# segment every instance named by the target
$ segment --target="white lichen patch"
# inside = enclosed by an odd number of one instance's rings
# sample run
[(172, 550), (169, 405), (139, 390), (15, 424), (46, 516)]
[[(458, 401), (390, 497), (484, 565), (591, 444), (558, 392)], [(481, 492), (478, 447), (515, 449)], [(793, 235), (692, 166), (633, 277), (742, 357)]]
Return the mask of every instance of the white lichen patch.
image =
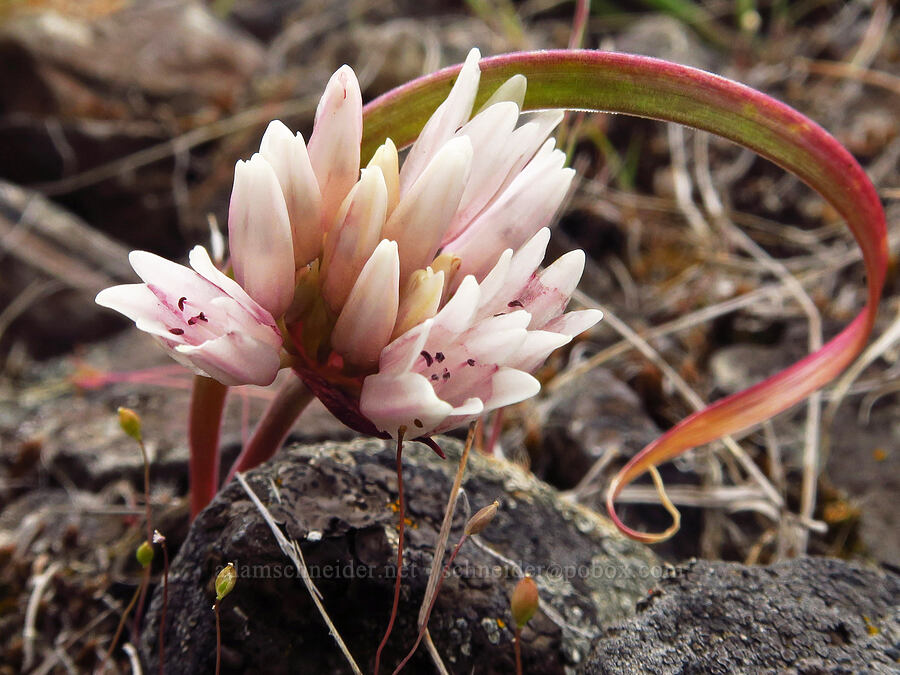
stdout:
[(488, 617), (486, 617), (481, 620), (481, 625), (485, 632), (490, 643), (496, 645), (500, 643), (501, 635), (500, 629), (495, 619)]

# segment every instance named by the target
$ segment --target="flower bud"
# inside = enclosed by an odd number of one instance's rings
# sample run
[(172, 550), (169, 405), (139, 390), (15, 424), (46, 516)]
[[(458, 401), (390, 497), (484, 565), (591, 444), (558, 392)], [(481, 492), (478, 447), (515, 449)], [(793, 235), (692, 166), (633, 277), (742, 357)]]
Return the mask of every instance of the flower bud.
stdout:
[(510, 602), (510, 606), (512, 615), (517, 627), (521, 629), (532, 617), (538, 608), (539, 603), (538, 588), (533, 578), (529, 576), (525, 576), (518, 583), (513, 592)]
[(465, 530), (466, 535), (473, 535), (480, 534), (491, 523), (497, 512), (499, 507), (499, 502), (495, 500), (493, 503), (481, 509), (468, 520)]
[(129, 408), (119, 407), (117, 411), (120, 426), (124, 432), (135, 440), (141, 442), (142, 438), (141, 423), (141, 419), (138, 414)]
[(220, 601), (232, 591), (235, 585), (237, 578), (237, 574), (236, 569), (233, 563), (229, 562), (218, 574), (215, 581), (216, 597), (217, 602)]
[(154, 555), (154, 551), (150, 542), (145, 540), (136, 550), (136, 559), (143, 568), (147, 568), (152, 562)]

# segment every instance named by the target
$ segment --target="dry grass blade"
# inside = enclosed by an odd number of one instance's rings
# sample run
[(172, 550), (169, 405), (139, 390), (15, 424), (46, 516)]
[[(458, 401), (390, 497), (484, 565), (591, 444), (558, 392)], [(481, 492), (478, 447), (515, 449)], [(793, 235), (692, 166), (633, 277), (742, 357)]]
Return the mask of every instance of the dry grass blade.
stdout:
[(884, 354), (895, 344), (900, 342), (900, 305), (898, 303), (897, 316), (883, 333), (863, 353), (859, 358), (842, 376), (834, 387), (831, 400), (823, 415), (823, 421), (825, 428), (829, 428), (833, 422), (837, 411), (853, 384), (867, 367)]
[(23, 634), (23, 647), (24, 653), (23, 670), (30, 670), (33, 665), (35, 657), (34, 644), (37, 637), (36, 622), (41, 599), (50, 582), (61, 567), (61, 563), (53, 563), (42, 573), (33, 578), (34, 587), (27, 604)]
[[(628, 341), (649, 360), (660, 369), (687, 402), (696, 410), (701, 410), (706, 406), (702, 400), (673, 368), (640, 336), (612, 313), (609, 308), (594, 301), (581, 291), (576, 290), (572, 298), (587, 307), (598, 309), (604, 313), (605, 321), (617, 332)], [(741, 464), (747, 472), (760, 486), (775, 505), (780, 507), (784, 504), (782, 496), (756, 465), (730, 435), (720, 439)]]
[[(698, 133), (695, 137), (695, 150), (698, 181), (704, 205), (718, 227), (724, 231), (731, 240), (781, 281), (800, 306), (808, 321), (808, 349), (811, 354), (824, 346), (821, 315), (810, 297), (798, 280), (778, 261), (773, 258), (745, 233), (735, 226), (729, 219), (715, 189), (709, 168), (708, 151), (708, 135)], [(803, 472), (800, 513), (802, 519), (811, 519), (815, 508), (817, 483), (819, 472), (822, 391), (816, 391), (808, 397), (804, 447), (802, 462)], [(801, 528), (794, 533), (793, 549), (801, 553), (806, 551), (808, 539), (806, 530)]]

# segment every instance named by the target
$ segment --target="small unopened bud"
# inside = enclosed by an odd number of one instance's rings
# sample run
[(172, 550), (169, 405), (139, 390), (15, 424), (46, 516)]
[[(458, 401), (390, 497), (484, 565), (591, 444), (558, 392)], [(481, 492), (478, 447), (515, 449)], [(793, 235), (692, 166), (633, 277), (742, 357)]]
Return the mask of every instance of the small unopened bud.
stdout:
[(511, 611), (514, 620), (518, 628), (522, 628), (533, 616), (538, 608), (539, 603), (538, 588), (533, 578), (529, 576), (525, 576), (518, 583), (513, 592), (510, 603)]
[(489, 524), (491, 523), (497, 512), (499, 507), (499, 502), (495, 500), (493, 503), (481, 509), (468, 520), (465, 530), (466, 535), (474, 535), (479, 534), (486, 529)]
[(232, 591), (235, 585), (237, 578), (237, 574), (236, 569), (233, 563), (229, 562), (218, 574), (215, 581), (216, 597), (217, 602), (220, 601)]
[(145, 568), (149, 566), (152, 563), (154, 555), (154, 550), (150, 542), (145, 540), (136, 550), (136, 558), (140, 565)]
[(119, 407), (117, 412), (120, 426), (124, 432), (138, 442), (142, 441), (141, 424), (141, 419), (138, 414), (129, 408)]

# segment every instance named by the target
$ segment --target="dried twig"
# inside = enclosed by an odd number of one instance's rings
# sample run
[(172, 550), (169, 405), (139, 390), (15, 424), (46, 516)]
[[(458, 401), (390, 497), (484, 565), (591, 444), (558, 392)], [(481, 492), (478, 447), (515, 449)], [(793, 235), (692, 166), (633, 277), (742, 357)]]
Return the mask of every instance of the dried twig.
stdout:
[(823, 423), (825, 428), (829, 428), (833, 422), (837, 411), (853, 384), (867, 367), (886, 352), (896, 343), (900, 340), (900, 304), (898, 304), (897, 315), (890, 325), (885, 330), (842, 375), (833, 389), (831, 400), (823, 415)]
[(677, 204), (694, 233), (702, 240), (708, 240), (712, 233), (708, 224), (691, 198), (692, 185), (687, 168), (687, 161), (684, 146), (684, 127), (678, 124), (667, 124), (668, 140), (671, 158), (671, 167)]
[[(686, 401), (696, 410), (705, 408), (705, 403), (670, 365), (642, 338), (611, 312), (609, 308), (597, 303), (580, 291), (576, 290), (572, 297), (587, 307), (598, 309), (604, 313), (605, 322), (628, 341), (650, 361), (660, 369)], [(749, 474), (760, 486), (775, 505), (781, 507), (784, 502), (780, 494), (752, 460), (734, 440), (732, 436), (725, 436), (721, 440)]]
[(32, 666), (35, 658), (34, 643), (37, 637), (36, 622), (42, 596), (53, 577), (61, 567), (60, 563), (54, 562), (42, 573), (33, 578), (33, 589), (27, 604), (23, 634), (23, 670), (28, 671)]
[(268, 103), (245, 110), (237, 114), (191, 130), (169, 140), (66, 178), (31, 186), (36, 190), (48, 196), (56, 196), (69, 193), (134, 171), (145, 166), (173, 156), (197, 146), (248, 128), (265, 125), (273, 118), (307, 114), (315, 109), (318, 97), (310, 95), (281, 103)]
[(128, 657), (130, 666), (132, 670), (133, 675), (142, 675), (142, 670), (139, 657), (136, 648), (130, 642), (123, 645), (123, 650)]
[[(707, 134), (697, 134), (695, 146), (696, 165), (701, 194), (705, 207), (720, 229), (724, 231), (732, 241), (750, 255), (781, 281), (800, 306), (808, 321), (808, 349), (811, 354), (823, 346), (823, 336), (821, 315), (810, 297), (797, 279), (789, 273), (781, 263), (773, 258), (745, 233), (737, 228), (729, 219), (715, 189), (709, 169)], [(815, 392), (808, 397), (804, 449), (802, 461), (803, 469), (800, 515), (802, 519), (810, 519), (813, 514), (816, 498), (816, 489), (819, 471), (821, 406), (822, 392)], [(807, 542), (806, 531), (796, 532), (796, 548), (798, 553), (805, 553)]]
[(458, 499), (469, 453), (474, 440), (477, 422), (473, 422), (470, 426), (464, 448), (459, 461), (455, 478), (448, 499), (436, 546), (425, 594), (418, 615), (417, 622), (420, 627), (425, 619), (434, 593), (441, 576), (442, 564)]

